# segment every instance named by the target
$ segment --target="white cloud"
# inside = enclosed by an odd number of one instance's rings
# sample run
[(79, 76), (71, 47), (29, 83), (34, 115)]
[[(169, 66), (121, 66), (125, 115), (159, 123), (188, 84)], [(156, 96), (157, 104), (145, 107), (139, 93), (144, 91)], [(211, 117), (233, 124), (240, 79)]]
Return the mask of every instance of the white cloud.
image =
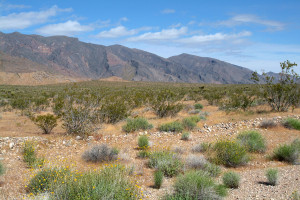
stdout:
[(32, 6), (17, 4), (6, 4), (0, 3), (0, 10), (7, 10), (20, 9), (24, 9), (29, 8)]
[(237, 39), (243, 37), (251, 36), (251, 32), (247, 31), (245, 31), (235, 34), (229, 34), (219, 33), (204, 35), (197, 35), (187, 38), (179, 39), (178, 42), (185, 44), (195, 44), (211, 42), (228, 40), (233, 39)]
[(127, 17), (123, 17), (119, 20), (122, 21), (126, 21), (124, 22), (128, 21), (128, 18)]
[(268, 30), (283, 30), (285, 25), (282, 23), (277, 21), (267, 20), (262, 19), (257, 16), (253, 15), (247, 15), (243, 14), (245, 15), (237, 15), (228, 20), (219, 22), (218, 24), (220, 25), (231, 26), (229, 27), (234, 26), (250, 23), (263, 25), (268, 27)]
[(66, 9), (61, 9), (56, 6), (54, 6), (46, 10), (45, 10), (37, 12), (29, 12), (13, 13), (6, 16), (0, 16), (0, 29), (3, 30), (9, 30), (11, 29), (18, 30), (30, 27), (31, 26), (44, 23), (48, 21), (50, 17), (56, 16), (59, 12), (68, 12), (72, 10), (70, 8)]
[(165, 40), (176, 39), (183, 35), (184, 35), (187, 33), (187, 29), (186, 27), (182, 27), (179, 29), (174, 28), (168, 29), (164, 29), (158, 32), (148, 32), (138, 36), (134, 37), (128, 38), (128, 41), (132, 42), (143, 41), (160, 41)]
[(165, 9), (160, 12), (163, 14), (170, 14), (175, 13), (175, 10), (173, 9)]
[(101, 38), (115, 38), (125, 36), (133, 35), (138, 33), (138, 30), (136, 29), (128, 30), (126, 27), (122, 26), (118, 26), (116, 27), (111, 29), (107, 31), (103, 31), (99, 33), (96, 37)]
[(93, 30), (94, 29), (90, 26), (86, 26), (82, 25), (77, 21), (74, 21), (70, 20), (68, 21), (63, 23), (53, 24), (48, 25), (36, 30), (39, 34), (48, 35), (64, 35), (71, 36), (75, 35), (79, 33)]

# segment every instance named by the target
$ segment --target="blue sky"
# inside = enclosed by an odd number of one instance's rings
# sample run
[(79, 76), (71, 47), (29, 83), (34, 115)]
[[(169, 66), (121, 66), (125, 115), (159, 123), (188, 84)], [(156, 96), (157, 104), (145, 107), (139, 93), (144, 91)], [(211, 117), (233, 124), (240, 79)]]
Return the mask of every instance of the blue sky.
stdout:
[(205, 57), (212, 57), (255, 70), (261, 72), (260, 70), (280, 72), (280, 62), (288, 60), (299, 64), (296, 70), (299, 74), (300, 63), (300, 0), (259, 0), (228, 1), (220, 0), (121, 0), (108, 0), (74, 1), (66, 0), (62, 1), (52, 0), (37, 1), (39, 0), (14, 1), (0, 0), (0, 31), (7, 33), (16, 31), (26, 34), (37, 34), (46, 36), (59, 35), (78, 37), (81, 41), (105, 45), (120, 44), (132, 48), (137, 48), (154, 53), (166, 58), (170, 56), (187, 53)]

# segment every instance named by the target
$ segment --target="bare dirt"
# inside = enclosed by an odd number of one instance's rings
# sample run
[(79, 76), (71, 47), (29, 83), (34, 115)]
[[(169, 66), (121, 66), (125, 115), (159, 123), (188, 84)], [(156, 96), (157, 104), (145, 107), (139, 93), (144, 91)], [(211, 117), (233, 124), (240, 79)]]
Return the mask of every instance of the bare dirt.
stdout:
[[(180, 156), (184, 159), (188, 155), (192, 154), (191, 149), (193, 146), (202, 142), (215, 142), (220, 139), (225, 138), (234, 138), (240, 131), (258, 129), (266, 139), (268, 148), (265, 154), (251, 154), (251, 161), (245, 166), (229, 169), (222, 166), (222, 172), (230, 170), (238, 172), (241, 177), (241, 184), (239, 188), (230, 190), (226, 199), (288, 199), (294, 191), (300, 192), (300, 165), (290, 165), (283, 162), (271, 161), (266, 157), (272, 152), (274, 148), (281, 144), (290, 142), (297, 138), (300, 138), (300, 131), (286, 129), (279, 124), (277, 127), (269, 129), (259, 129), (259, 123), (266, 119), (270, 119), (279, 122), (287, 116), (300, 117), (300, 108), (292, 112), (281, 113), (265, 112), (259, 115), (255, 112), (239, 113), (231, 113), (227, 114), (213, 106), (209, 106), (206, 102), (201, 102), (204, 106), (203, 110), (209, 113), (207, 120), (199, 122), (196, 129), (191, 132), (192, 138), (188, 141), (180, 140), (182, 134), (159, 132), (156, 128), (161, 124), (166, 122), (180, 120), (184, 117), (189, 115), (187, 110), (182, 111), (176, 117), (160, 119), (150, 110), (143, 108), (134, 111), (140, 116), (146, 117), (155, 127), (147, 132), (136, 132), (127, 134), (122, 131), (122, 126), (126, 123), (123, 121), (113, 125), (109, 124), (103, 124), (100, 130), (92, 136), (93, 138), (82, 140), (76, 140), (74, 136), (68, 136), (60, 126), (56, 127), (50, 135), (43, 135), (39, 129), (25, 116), (22, 116), (19, 111), (0, 112), (0, 158), (6, 167), (7, 171), (4, 175), (0, 177), (0, 199), (35, 199), (26, 192), (26, 185), (30, 179), (37, 171), (27, 168), (21, 153), (22, 145), (25, 140), (37, 140), (39, 156), (43, 156), (47, 161), (46, 166), (50, 166), (61, 165), (68, 166), (75, 170), (86, 171), (96, 169), (111, 163), (95, 164), (86, 163), (81, 158), (82, 153), (93, 145), (105, 143), (120, 149), (119, 158), (117, 162), (134, 168), (136, 178), (144, 193), (144, 199), (159, 199), (165, 194), (172, 191), (172, 184), (176, 178), (166, 178), (160, 190), (152, 188), (153, 182), (153, 170), (146, 167), (146, 159), (137, 158), (137, 139), (140, 134), (147, 134), (153, 144), (151, 150), (181, 148), (183, 152)], [(279, 171), (279, 184), (275, 186), (265, 185), (266, 179), (264, 173), (267, 168), (277, 168)], [(221, 182), (221, 175), (217, 180)], [(192, 105), (193, 102), (186, 102)]]

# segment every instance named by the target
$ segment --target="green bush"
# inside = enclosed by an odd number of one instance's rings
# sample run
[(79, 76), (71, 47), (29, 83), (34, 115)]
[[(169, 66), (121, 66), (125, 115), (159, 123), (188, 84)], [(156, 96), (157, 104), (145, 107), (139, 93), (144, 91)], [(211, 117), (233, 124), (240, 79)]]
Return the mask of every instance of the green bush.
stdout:
[(1, 161), (0, 162), (0, 176), (4, 174), (5, 172), (5, 168)]
[(164, 175), (162, 171), (158, 170), (154, 172), (154, 184), (155, 188), (158, 188), (158, 190), (161, 186), (163, 181)]
[(238, 174), (235, 172), (226, 172), (225, 174), (224, 172), (223, 179), (223, 183), (226, 187), (231, 188), (238, 188), (240, 183), (240, 178), (239, 174)]
[(277, 184), (278, 180), (278, 170), (276, 169), (268, 169), (266, 172), (266, 176), (268, 180), (268, 183), (271, 185), (275, 186)]
[(261, 153), (265, 152), (266, 148), (265, 140), (259, 132), (255, 131), (245, 131), (247, 132), (240, 133), (237, 137), (237, 142), (238, 142), (243, 146), (245, 146), (249, 152), (257, 152)]
[(223, 140), (225, 141), (220, 141), (215, 144), (214, 146), (215, 152), (215, 157), (212, 159), (218, 164), (222, 164), (228, 167), (235, 167), (246, 164), (249, 160), (249, 156), (247, 154), (246, 148), (242, 146), (238, 143), (235, 141)]
[(191, 130), (196, 127), (197, 123), (198, 122), (202, 119), (198, 116), (192, 116), (190, 117), (184, 118), (182, 121), (182, 123), (183, 127), (189, 130)]
[(183, 175), (180, 175), (176, 180), (174, 186), (174, 193), (170, 195), (168, 195), (163, 199), (170, 200), (183, 200), (204, 199), (222, 199), (222, 197), (226, 196), (227, 192), (224, 186), (220, 185), (217, 185), (215, 182), (208, 174), (201, 170), (197, 170), (199, 171), (190, 171)]
[(113, 99), (109, 99), (104, 103), (102, 105), (100, 111), (100, 116), (101, 120), (107, 123), (115, 123), (127, 118), (130, 114), (131, 111), (129, 106), (128, 106), (124, 100), (120, 99), (115, 100)]
[(159, 128), (160, 131), (171, 132), (181, 132), (183, 131), (183, 127), (181, 123), (177, 122), (169, 122), (171, 123), (162, 124)]
[(190, 133), (188, 132), (184, 132), (183, 134), (182, 132), (181, 139), (181, 140), (188, 141), (190, 138)]
[(284, 124), (283, 122), (284, 127), (292, 129), (300, 130), (300, 121), (296, 119), (292, 118), (287, 118), (284, 122)]
[(179, 158), (173, 153), (169, 151), (158, 151), (152, 153), (149, 160), (148, 165), (150, 168), (154, 168), (163, 172), (165, 176), (171, 177), (177, 175), (181, 170), (182, 172), (183, 165)]
[(50, 196), (50, 199), (75, 199), (73, 200), (86, 199), (94, 200), (103, 199), (120, 199), (136, 200), (141, 198), (142, 196), (139, 189), (135, 185), (133, 181), (129, 179), (128, 172), (123, 166), (119, 165), (113, 165), (115, 166), (106, 167), (100, 171), (95, 171), (91, 172), (83, 173), (68, 172), (68, 170), (58, 169), (51, 169), (37, 174), (30, 182), (28, 187), (30, 192), (34, 193), (43, 192), (48, 192)]
[(138, 144), (139, 148), (145, 149), (149, 147), (149, 139), (146, 135), (142, 135), (140, 136), (139, 136), (138, 140)]
[(44, 159), (42, 158), (37, 158), (36, 151), (36, 146), (34, 142), (32, 141), (25, 141), (23, 148), (23, 157), (25, 162), (27, 163), (28, 167), (32, 167), (31, 168), (35, 167), (39, 167), (43, 166), (44, 162)]
[(55, 168), (51, 169), (44, 169), (40, 171), (31, 179), (29, 183), (26, 187), (28, 192), (35, 194), (42, 193), (49, 191), (51, 188), (51, 183), (52, 185), (54, 181), (57, 182), (61, 182), (65, 179), (62, 177), (65, 177), (70, 172), (68, 169), (64, 168), (59, 168), (61, 169)]
[(209, 162), (205, 164), (203, 170), (209, 174), (210, 176), (215, 177), (219, 176), (221, 173), (221, 168), (219, 166), (212, 163), (209, 163)]
[(32, 117), (30, 118), (34, 123), (36, 125), (42, 130), (44, 134), (50, 134), (54, 127), (55, 128), (57, 125), (57, 119), (59, 118), (51, 114), (46, 114), (48, 115), (40, 115), (36, 117)]
[(199, 103), (195, 104), (194, 107), (195, 109), (199, 109), (199, 110), (203, 109), (203, 105)]
[(150, 152), (146, 149), (142, 149), (144, 150), (139, 151), (137, 156), (140, 158), (146, 158), (150, 157)]
[(117, 149), (108, 147), (106, 144), (101, 144), (103, 145), (99, 145), (95, 146), (88, 150), (83, 153), (82, 158), (84, 160), (88, 162), (97, 162), (112, 161), (117, 159), (117, 156), (119, 152)]
[(274, 149), (272, 158), (280, 161), (284, 161), (290, 163), (295, 164), (298, 162), (300, 154), (300, 143), (299, 139), (295, 139), (289, 146), (288, 144), (280, 145), (278, 148)]
[(153, 125), (148, 122), (145, 118), (137, 118), (133, 119), (127, 119), (127, 124), (122, 127), (123, 131), (127, 132), (128, 133), (133, 131), (144, 130), (145, 130), (153, 128)]

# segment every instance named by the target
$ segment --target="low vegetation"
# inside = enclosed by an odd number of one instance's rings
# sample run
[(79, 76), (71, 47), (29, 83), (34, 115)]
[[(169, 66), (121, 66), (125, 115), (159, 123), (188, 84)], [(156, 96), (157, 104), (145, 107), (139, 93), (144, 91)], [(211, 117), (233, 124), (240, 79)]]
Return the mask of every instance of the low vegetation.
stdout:
[(173, 122), (167, 123), (161, 125), (159, 128), (160, 131), (171, 132), (182, 132), (184, 128), (183, 129), (183, 125), (179, 122), (175, 122), (177, 121)]
[(222, 180), (223, 180), (223, 183), (226, 187), (231, 188), (238, 188), (240, 183), (240, 178), (239, 174), (238, 174), (235, 172), (229, 171), (231, 172), (228, 172), (224, 173)]
[(182, 140), (186, 141), (190, 140), (190, 133), (188, 132), (184, 132), (183, 134), (182, 132), (181, 139)]
[(154, 172), (154, 187), (158, 189), (160, 189), (161, 186), (163, 182), (164, 177), (164, 173), (162, 171), (158, 170)]
[(105, 168), (100, 171), (96, 171), (84, 173), (77, 173), (64, 169), (44, 169), (31, 179), (27, 187), (28, 188), (28, 192), (35, 193), (49, 192), (50, 199), (85, 199), (98, 200), (100, 196), (103, 199), (129, 199), (136, 200), (141, 198), (142, 196), (139, 190), (128, 176), (128, 172), (123, 166), (119, 165), (113, 165), (115, 166)]
[(284, 127), (292, 129), (300, 130), (300, 121), (296, 119), (292, 118), (287, 118), (283, 123)]
[(1, 160), (0, 163), (0, 176), (4, 174), (5, 172), (5, 168)]
[(266, 129), (275, 127), (278, 125), (272, 120), (265, 120), (261, 122), (259, 126), (261, 128)]
[(172, 177), (176, 175), (180, 172), (183, 171), (183, 164), (179, 158), (173, 153), (169, 151), (163, 150), (165, 151), (156, 151), (151, 154), (149, 160), (148, 165), (150, 168), (154, 168), (163, 172), (164, 175), (168, 177)]
[(88, 150), (85, 151), (82, 155), (82, 159), (88, 162), (97, 162), (112, 161), (116, 160), (119, 152), (117, 149), (113, 148), (110, 147), (105, 144), (100, 144), (102, 145), (97, 145)]
[(215, 155), (212, 159), (215, 163), (220, 164), (222, 164), (228, 167), (237, 167), (243, 165), (245, 165), (249, 160), (249, 156), (248, 156), (246, 148), (239, 144), (238, 142), (234, 141), (227, 140), (223, 140), (218, 142), (214, 145)]
[(295, 139), (291, 144), (287, 144), (281, 145), (275, 149), (274, 149), (273, 153), (272, 158), (276, 160), (283, 161), (293, 164), (295, 164), (299, 162), (300, 152), (300, 141), (299, 139)]
[(37, 157), (36, 144), (32, 141), (25, 141), (23, 148), (22, 154), (23, 152), (23, 158), (27, 165), (27, 166), (31, 168), (42, 167), (44, 163), (44, 159), (43, 158), (39, 158)]
[(274, 186), (277, 185), (278, 181), (278, 170), (276, 169), (268, 169), (265, 174), (267, 178), (269, 184)]
[(132, 119), (131, 118), (127, 119), (127, 124), (122, 127), (123, 131), (127, 132), (127, 133), (135, 131), (144, 130), (150, 129), (153, 128), (153, 125), (148, 122), (145, 118), (136, 118)]
[(245, 131), (247, 132), (240, 133), (237, 137), (237, 142), (246, 147), (247, 149), (247, 151), (252, 152), (261, 153), (265, 152), (266, 148), (266, 144), (265, 140), (261, 134), (259, 132), (255, 131)]
[(227, 195), (227, 193), (226, 188), (222, 185), (218, 185), (207, 173), (201, 170), (197, 170), (199, 171), (191, 171), (177, 177), (177, 178), (174, 184), (174, 193), (168, 195), (163, 199), (168, 200), (192, 199), (223, 199), (221, 198)]
[(148, 148), (149, 146), (149, 139), (146, 135), (143, 135), (139, 136), (138, 140), (138, 144), (139, 148), (144, 149)]

